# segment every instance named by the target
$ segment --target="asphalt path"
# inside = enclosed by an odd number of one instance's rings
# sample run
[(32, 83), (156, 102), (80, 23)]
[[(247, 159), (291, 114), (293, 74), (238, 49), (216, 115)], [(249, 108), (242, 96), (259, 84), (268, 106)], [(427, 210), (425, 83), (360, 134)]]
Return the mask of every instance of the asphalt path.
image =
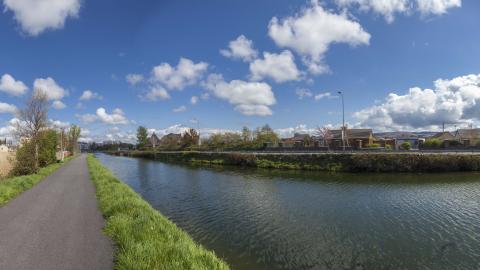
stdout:
[(94, 186), (90, 179), (85, 154), (65, 165), (32, 188), (26, 191), (6, 205), (0, 208), (0, 270), (7, 270), (71, 270), (94, 270), (113, 269), (113, 246), (111, 242), (102, 232), (104, 220), (98, 209)]

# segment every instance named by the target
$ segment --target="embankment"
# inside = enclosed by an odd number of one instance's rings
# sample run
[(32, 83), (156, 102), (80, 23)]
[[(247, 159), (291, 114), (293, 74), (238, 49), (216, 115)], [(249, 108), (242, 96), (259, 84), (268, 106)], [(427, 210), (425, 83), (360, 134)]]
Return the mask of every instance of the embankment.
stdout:
[(443, 172), (466, 171), (480, 171), (480, 154), (468, 153), (346, 153), (260, 153), (238, 152), (165, 152), (137, 151), (131, 151), (127, 152), (110, 152), (110, 154), (146, 158), (159, 160), (169, 162), (176, 162), (206, 165), (230, 165), (265, 168), (311, 170), (349, 172)]
[(95, 185), (100, 208), (106, 220), (105, 232), (115, 243), (117, 247), (115, 257), (115, 269), (145, 270), (168, 269), (174, 270), (179, 269), (222, 270), (229, 269), (228, 265), (216, 257), (214, 253), (205, 249), (193, 241), (190, 236), (153, 208), (128, 186), (120, 181), (92, 155), (87, 158), (92, 181)]

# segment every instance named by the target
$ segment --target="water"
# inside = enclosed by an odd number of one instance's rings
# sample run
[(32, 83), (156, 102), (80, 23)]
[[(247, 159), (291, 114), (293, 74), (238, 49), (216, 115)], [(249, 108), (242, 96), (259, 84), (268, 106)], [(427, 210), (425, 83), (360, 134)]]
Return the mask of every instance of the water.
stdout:
[(190, 234), (194, 239), (226, 260), (234, 270), (279, 269), (480, 269), (480, 174), (474, 173), (439, 174), (339, 174), (245, 169), (241, 168), (201, 168), (168, 164), (150, 160), (111, 156), (99, 154), (99, 159), (120, 178), (163, 214)]

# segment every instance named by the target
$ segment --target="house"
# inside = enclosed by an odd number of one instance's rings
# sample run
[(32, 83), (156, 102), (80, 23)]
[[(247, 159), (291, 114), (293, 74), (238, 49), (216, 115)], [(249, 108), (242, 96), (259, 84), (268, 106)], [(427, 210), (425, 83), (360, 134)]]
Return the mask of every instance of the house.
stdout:
[(466, 147), (479, 145), (480, 141), (480, 129), (460, 129), (455, 132), (454, 138), (461, 143)]
[(159, 147), (161, 142), (157, 135), (156, 135), (154, 131), (153, 134), (149, 137), (146, 145), (144, 145), (148, 148), (154, 148)]
[(396, 145), (396, 140), (392, 138), (385, 137), (381, 137), (375, 136), (374, 139), (373, 144), (383, 148), (390, 149), (395, 149)]
[(289, 148), (294, 147), (296, 148), (301, 147), (305, 147), (318, 146), (318, 142), (316, 145), (314, 138), (309, 135), (310, 134), (305, 134), (295, 133), (293, 137), (281, 139), (279, 146)]
[(412, 149), (419, 149), (419, 145), (425, 142), (425, 138), (422, 138), (415, 134), (410, 132), (404, 132), (406, 133), (401, 133), (397, 135), (396, 134), (395, 141), (395, 148), (396, 150), (401, 149), (401, 145), (406, 142), (410, 143), (411, 150)]
[(451, 141), (456, 140), (455, 136), (449, 132), (440, 132), (428, 138), (431, 139), (437, 139), (443, 142), (444, 141)]
[[(374, 140), (372, 129), (346, 129), (345, 136), (345, 142), (347, 147), (351, 147), (355, 149), (360, 149), (372, 145)], [(331, 138), (329, 143), (332, 147), (337, 148), (343, 147), (342, 138), (342, 130), (341, 129), (337, 130), (330, 130)]]

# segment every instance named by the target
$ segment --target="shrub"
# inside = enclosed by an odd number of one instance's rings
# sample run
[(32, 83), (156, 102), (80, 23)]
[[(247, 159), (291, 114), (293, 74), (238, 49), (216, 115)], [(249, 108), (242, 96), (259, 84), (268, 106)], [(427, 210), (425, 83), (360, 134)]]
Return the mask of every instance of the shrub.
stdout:
[(10, 176), (18, 176), (32, 174), (36, 173), (37, 171), (35, 156), (35, 144), (31, 141), (25, 142), (18, 148), (16, 152), (14, 164), (12, 169), (10, 172)]
[(410, 150), (411, 148), (411, 143), (409, 142), (403, 142), (400, 146), (401, 149), (406, 150)]
[(47, 131), (43, 131), (40, 135), (39, 144), (39, 165), (40, 167), (44, 167), (54, 163), (56, 163), (56, 148), (58, 143), (58, 139), (57, 134), (54, 130), (45, 130)]
[(440, 139), (436, 138), (431, 138), (426, 140), (423, 145), (426, 148), (440, 148), (442, 144), (442, 141)]
[(371, 144), (367, 147), (372, 148), (379, 148), (382, 146), (379, 144), (377, 144), (373, 143), (375, 144)]

